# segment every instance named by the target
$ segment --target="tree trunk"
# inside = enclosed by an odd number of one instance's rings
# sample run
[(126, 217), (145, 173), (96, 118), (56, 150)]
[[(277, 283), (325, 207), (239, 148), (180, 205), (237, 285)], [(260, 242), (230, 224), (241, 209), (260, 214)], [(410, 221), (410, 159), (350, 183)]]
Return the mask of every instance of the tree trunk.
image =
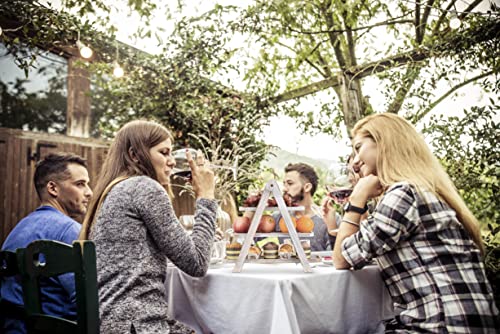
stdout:
[(355, 78), (351, 75), (344, 73), (340, 77), (339, 81), (340, 87), (340, 97), (342, 110), (349, 137), (351, 136), (350, 132), (358, 120), (364, 117), (366, 106), (362, 92), (360, 79)]

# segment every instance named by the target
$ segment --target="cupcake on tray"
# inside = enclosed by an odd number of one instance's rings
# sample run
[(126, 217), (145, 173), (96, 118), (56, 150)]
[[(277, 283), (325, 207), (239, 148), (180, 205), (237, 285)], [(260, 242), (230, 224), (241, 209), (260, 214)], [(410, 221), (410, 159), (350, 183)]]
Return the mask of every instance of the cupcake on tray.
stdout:
[(258, 259), (260, 256), (262, 252), (260, 248), (257, 246), (251, 246), (248, 253), (247, 258), (250, 259)]
[(226, 247), (226, 258), (229, 260), (237, 260), (240, 254), (242, 246), (241, 244), (237, 242), (232, 242), (234, 243), (227, 244)]
[(280, 258), (288, 260), (292, 258), (294, 251), (294, 249), (292, 245), (290, 244), (284, 243), (286, 244), (281, 244), (279, 247), (278, 253)]
[(264, 258), (267, 259), (277, 259), (278, 257), (278, 250), (279, 246), (276, 243), (272, 242), (268, 242), (263, 246)]

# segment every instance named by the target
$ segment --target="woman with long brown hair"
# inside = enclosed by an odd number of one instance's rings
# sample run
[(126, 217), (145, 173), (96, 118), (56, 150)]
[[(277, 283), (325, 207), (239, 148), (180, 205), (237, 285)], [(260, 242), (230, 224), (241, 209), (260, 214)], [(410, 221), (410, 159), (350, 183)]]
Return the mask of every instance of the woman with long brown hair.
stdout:
[[(353, 129), (354, 167), (361, 177), (355, 187), (345, 208), (345, 214), (338, 233), (333, 255), (336, 269), (361, 268), (375, 259), (380, 268), (383, 279), (393, 299), (396, 318), (392, 329), (397, 332), (456, 333), (496, 333), (500, 326), (491, 288), (486, 277), (481, 257), (484, 248), (478, 223), (459, 195), (448, 175), (412, 125), (397, 115), (387, 113), (372, 115), (360, 120)], [(366, 219), (367, 200), (381, 196), (375, 209)]]
[(167, 266), (167, 258), (181, 270), (192, 276), (202, 276), (207, 272), (210, 256), (210, 248), (215, 234), (216, 203), (214, 199), (214, 173), (205, 167), (202, 159), (195, 162), (188, 151), (187, 156), (192, 172), (192, 186), (197, 197), (194, 228), (190, 237), (186, 234), (176, 217), (167, 192), (171, 172), (176, 163), (172, 156), (172, 137), (166, 128), (154, 122), (138, 120), (127, 123), (117, 133), (102, 167), (90, 206), (79, 238), (94, 240), (96, 245), (101, 333), (163, 333), (169, 331), (164, 283)]

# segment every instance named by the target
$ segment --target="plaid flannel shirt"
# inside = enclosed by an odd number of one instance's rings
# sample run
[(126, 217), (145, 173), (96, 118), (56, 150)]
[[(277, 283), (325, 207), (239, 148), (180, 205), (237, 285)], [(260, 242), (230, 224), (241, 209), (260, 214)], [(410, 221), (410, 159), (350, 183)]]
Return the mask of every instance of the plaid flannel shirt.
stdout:
[(400, 182), (389, 188), (370, 217), (362, 222), (358, 232), (344, 240), (342, 244), (342, 255), (356, 269), (362, 268), (374, 258), (381, 270), (382, 277), (392, 297), (396, 314), (397, 332), (464, 333), (499, 333), (499, 314), (494, 302), (492, 290), (487, 280), (479, 250), (456, 217), (455, 211), (429, 191), (419, 193), (415, 187), (405, 182)]

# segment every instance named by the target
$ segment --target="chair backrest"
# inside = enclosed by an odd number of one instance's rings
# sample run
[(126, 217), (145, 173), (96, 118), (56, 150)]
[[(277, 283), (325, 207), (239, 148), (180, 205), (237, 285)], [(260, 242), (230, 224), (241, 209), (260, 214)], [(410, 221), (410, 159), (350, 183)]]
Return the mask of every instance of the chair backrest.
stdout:
[[(19, 269), (15, 252), (4, 250), (0, 252), (0, 290), (1, 288), (2, 280), (5, 278), (14, 276), (19, 274)], [(12, 319), (24, 321), (25, 319), (25, 312), (23, 307), (15, 304), (5, 299), (0, 295), (0, 331), (4, 325), (4, 321), (7, 319)]]
[(13, 276), (20, 273), (19, 272), (18, 266), (17, 264), (16, 253), (11, 251), (6, 250), (2, 250), (1, 252), (0, 250), (0, 278), (3, 277)]
[[(23, 299), (27, 317), (26, 325), (29, 333), (54, 333), (89, 334), (99, 333), (99, 317), (95, 244), (91, 241), (75, 241), (72, 246), (60, 242), (47, 240), (36, 240), (23, 249), (17, 249), (17, 259), (22, 280)], [(57, 276), (66, 273), (74, 273), (76, 294), (77, 320), (73, 321), (44, 314), (42, 309), (39, 279)]]

